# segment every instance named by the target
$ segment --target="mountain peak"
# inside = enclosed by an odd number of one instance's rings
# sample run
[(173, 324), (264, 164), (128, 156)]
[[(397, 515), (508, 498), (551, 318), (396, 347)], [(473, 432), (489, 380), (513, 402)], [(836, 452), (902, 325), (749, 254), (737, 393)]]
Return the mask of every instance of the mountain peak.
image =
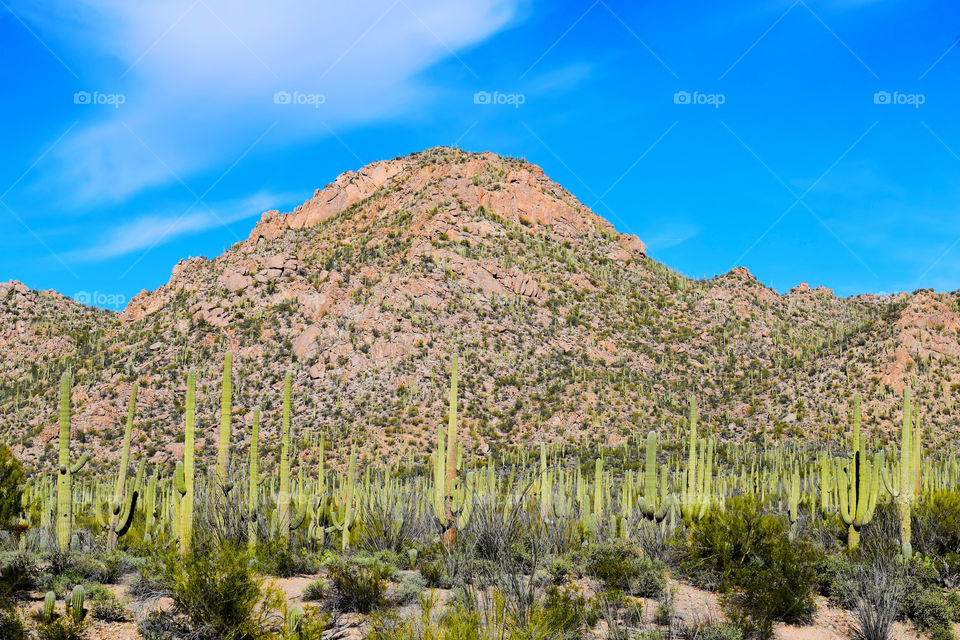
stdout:
[(376, 161), (357, 170), (344, 172), (292, 212), (283, 214), (278, 211), (267, 211), (250, 235), (248, 242), (269, 241), (281, 236), (286, 230), (315, 226), (378, 195), (377, 211), (408, 207), (431, 197), (446, 200), (457, 199), (460, 207), (484, 207), (527, 227), (551, 227), (558, 235), (573, 235), (594, 229), (614, 232), (612, 225), (592, 212), (572, 195), (547, 177), (541, 168), (522, 160), (497, 155), (491, 152), (473, 153), (447, 147), (436, 147), (391, 160)]

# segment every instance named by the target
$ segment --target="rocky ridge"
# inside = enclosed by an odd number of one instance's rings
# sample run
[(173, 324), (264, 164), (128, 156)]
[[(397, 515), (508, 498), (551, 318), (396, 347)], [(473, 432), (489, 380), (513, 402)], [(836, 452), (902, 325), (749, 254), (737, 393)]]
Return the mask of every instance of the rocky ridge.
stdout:
[[(882, 438), (895, 431), (897, 394), (910, 383), (922, 406), (930, 442), (956, 428), (949, 419), (960, 385), (957, 295), (928, 292), (839, 299), (830, 290), (801, 285), (780, 296), (742, 268), (706, 281), (689, 280), (648, 258), (641, 239), (620, 233), (532, 165), (522, 160), (437, 148), (344, 173), (291, 213), (266, 212), (247, 238), (214, 259), (194, 257), (177, 263), (167, 284), (137, 296), (120, 315), (91, 309), (52, 293), (33, 292), (18, 283), (0, 284), (0, 432), (30, 460), (51, 465), (48, 442), (55, 437), (56, 379), (64, 368), (75, 372), (76, 438), (104, 465), (113, 457), (129, 388), (136, 379), (141, 384), (137, 446), (155, 463), (168, 463), (181, 449), (183, 380), (190, 365), (199, 368), (202, 426), (217, 422), (219, 373), (224, 350), (235, 351), (235, 414), (239, 441), (253, 405), (264, 407), (266, 435), (276, 426), (279, 390), (285, 369), (295, 370), (296, 423), (304, 448), (322, 431), (333, 444), (356, 439), (366, 452), (427, 454), (442, 413), (447, 365), (454, 350), (461, 354), (463, 419), (468, 445), (480, 452), (547, 439), (592, 445), (614, 445), (654, 427), (671, 434), (681, 423), (686, 394), (697, 392), (707, 427), (729, 440), (798, 438), (817, 443), (839, 442), (853, 392), (864, 395), (866, 429)], [(200, 438), (201, 459), (211, 459), (215, 441)]]

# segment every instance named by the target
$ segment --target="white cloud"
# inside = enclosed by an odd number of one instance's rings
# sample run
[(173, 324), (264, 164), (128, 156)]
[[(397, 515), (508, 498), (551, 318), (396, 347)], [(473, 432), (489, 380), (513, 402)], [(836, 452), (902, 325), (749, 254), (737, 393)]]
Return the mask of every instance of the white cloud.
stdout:
[(131, 222), (97, 233), (91, 245), (74, 251), (64, 256), (68, 261), (85, 262), (103, 261), (165, 244), (181, 236), (198, 233), (251, 218), (295, 199), (292, 195), (260, 192), (246, 198), (217, 203), (208, 208), (201, 203), (164, 212), (147, 214)]
[[(146, 188), (162, 185), (195, 172), (229, 166), (270, 127), (276, 125), (261, 145), (277, 145), (324, 136), (363, 123), (388, 119), (432, 99), (435, 91), (419, 77), (426, 68), (486, 39), (512, 21), (522, 0), (483, 0), (456, 4), (443, 0), (371, 0), (341, 3), (282, 0), (268, 3), (255, 0), (162, 0), (146, 3), (123, 0), (50, 0), (13, 2), (13, 10), (35, 26), (80, 76), (79, 90), (125, 94), (125, 103), (117, 109), (100, 105), (76, 105), (77, 115), (84, 123), (55, 150), (56, 163), (40, 181), (61, 180), (73, 194), (90, 202), (122, 201)], [(276, 91), (323, 94), (325, 102), (319, 107), (273, 104)]]
[(640, 238), (644, 241), (651, 251), (662, 251), (682, 244), (699, 234), (702, 228), (690, 222), (677, 219), (671, 219), (671, 226), (652, 230), (647, 234), (641, 234)]

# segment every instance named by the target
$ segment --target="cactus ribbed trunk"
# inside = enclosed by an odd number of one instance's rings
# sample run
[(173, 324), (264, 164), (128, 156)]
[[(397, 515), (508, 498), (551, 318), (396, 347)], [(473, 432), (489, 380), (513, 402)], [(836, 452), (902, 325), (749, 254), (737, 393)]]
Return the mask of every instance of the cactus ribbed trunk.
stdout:
[(228, 476), (230, 460), (230, 443), (232, 432), (231, 428), (232, 398), (232, 368), (233, 354), (229, 350), (225, 355), (224, 359), (221, 395), (221, 419), (220, 424), (216, 473), (217, 481), (221, 488), (228, 490)]
[(900, 524), (901, 549), (908, 558), (912, 553), (911, 506), (915, 485), (915, 465), (918, 461), (914, 454), (913, 417), (910, 388), (906, 387), (904, 391), (904, 403), (902, 421), (900, 473), (900, 491), (896, 499)]
[(292, 373), (287, 371), (284, 387), (283, 409), (281, 431), (280, 485), (277, 505), (278, 511), (278, 522), (279, 532), (284, 542), (289, 542), (291, 521), (290, 506), (291, 502), (290, 487), (290, 424), (292, 385)]
[(256, 407), (253, 412), (253, 421), (249, 454), (248, 502), (248, 546), (251, 551), (255, 550), (257, 543), (257, 524), (259, 496), (258, 490), (259, 468), (259, 443), (260, 409)]
[(196, 372), (194, 368), (188, 372), (185, 426), (185, 432), (181, 494), (180, 552), (185, 555), (189, 553), (191, 548), (193, 528), (195, 453), (195, 436)]
[(453, 495), (457, 478), (457, 406), (458, 384), (458, 354), (453, 355), (451, 370), (451, 381), (449, 393), (449, 401), (448, 424), (446, 443), (446, 465), (444, 502), (445, 516), (447, 520), (447, 531), (456, 531), (456, 519), (453, 508)]
[(72, 531), (72, 492), (70, 458), (71, 386), (71, 379), (70, 374), (64, 373), (61, 378), (60, 387), (59, 430), (59, 455), (57, 493), (57, 508), (56, 529), (58, 544), (61, 551), (69, 550)]

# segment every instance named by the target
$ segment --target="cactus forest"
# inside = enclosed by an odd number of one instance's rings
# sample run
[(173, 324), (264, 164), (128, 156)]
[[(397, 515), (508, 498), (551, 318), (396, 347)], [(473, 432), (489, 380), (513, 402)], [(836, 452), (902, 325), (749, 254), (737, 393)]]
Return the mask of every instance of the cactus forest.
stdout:
[[(3, 575), (14, 599), (32, 591), (41, 599), (28, 616), (41, 637), (93, 637), (129, 620), (142, 638), (764, 638), (812, 623), (821, 608), (849, 611), (852, 632), (872, 639), (910, 633), (946, 637), (960, 613), (960, 535), (960, 461), (954, 452), (927, 446), (909, 386), (899, 399), (899, 441), (878, 445), (861, 428), (861, 399), (853, 397), (841, 447), (723, 443), (700, 427), (697, 392), (690, 392), (684, 418), (665, 432), (637, 424), (631, 437), (617, 445), (592, 450), (552, 443), (486, 456), (464, 445), (457, 408), (461, 390), (479, 382), (461, 378), (458, 353), (448, 355), (446, 416), (438, 416), (431, 451), (358, 461), (356, 437), (338, 442), (302, 428), (293, 409), (292, 372), (287, 372), (277, 401), (239, 421), (233, 402), (238, 388), (232, 353), (226, 352), (219, 381), (219, 415), (198, 415), (198, 373), (192, 368), (184, 374), (182, 450), (173, 464), (150, 464), (136, 446), (138, 384), (130, 388), (119, 460), (109, 476), (90, 473), (84, 444), (73, 439), (73, 376), (67, 371), (60, 378), (55, 468), (23, 476), (16, 511), (4, 537)], [(701, 593), (707, 610), (694, 617), (680, 603)], [(215, 456), (197, 457), (199, 439), (217, 443)], [(125, 584), (123, 599), (104, 584)], [(283, 585), (300, 585), (292, 598)], [(3, 624), (15, 626), (9, 611)]]

